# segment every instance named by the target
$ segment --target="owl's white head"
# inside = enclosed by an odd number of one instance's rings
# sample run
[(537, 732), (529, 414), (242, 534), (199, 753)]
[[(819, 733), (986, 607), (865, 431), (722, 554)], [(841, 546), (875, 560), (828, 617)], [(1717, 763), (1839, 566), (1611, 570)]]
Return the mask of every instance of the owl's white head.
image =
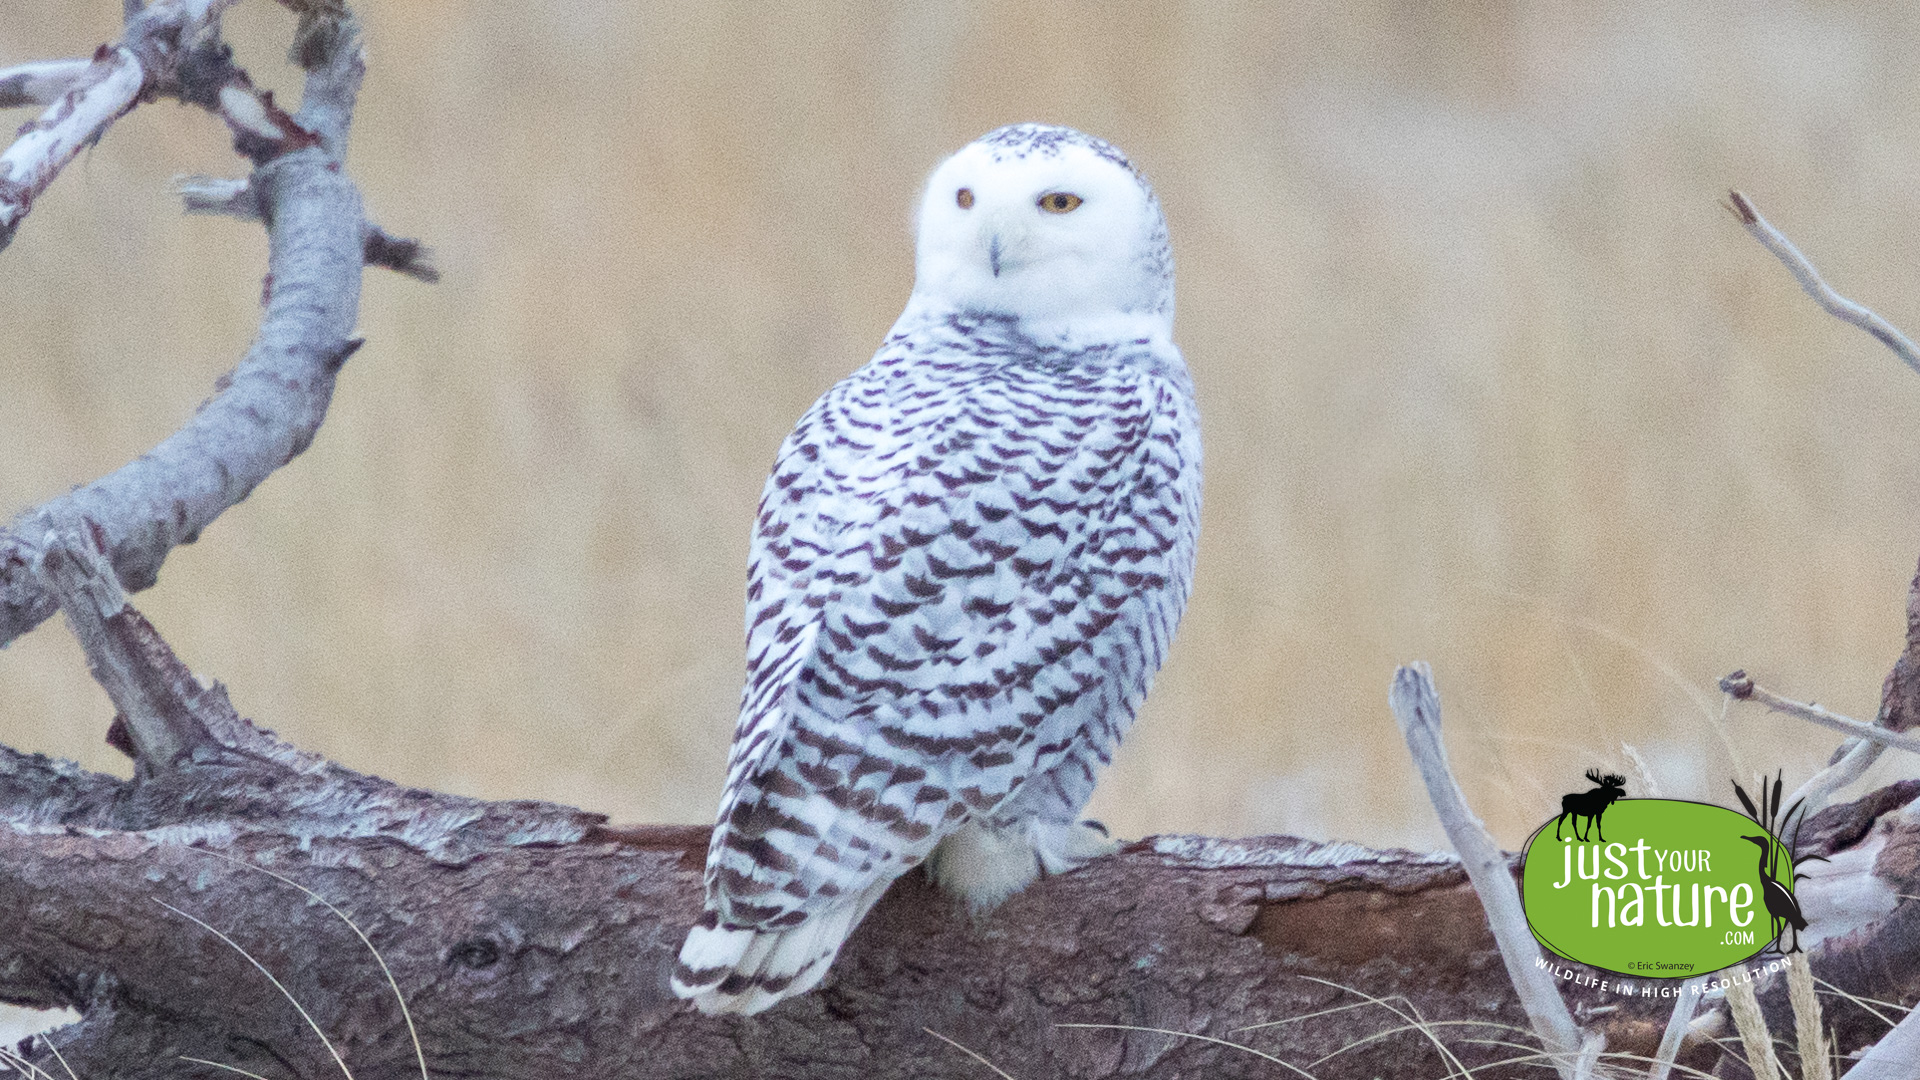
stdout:
[(969, 144), (937, 167), (930, 176), (919, 210), (915, 286), (909, 310), (959, 310), (1011, 315), (1039, 333), (1118, 317), (1118, 321), (1170, 334), (1173, 311), (1173, 265), (1164, 218), (1152, 189), (1118, 149), (1103, 141), (1066, 127), (1021, 124), (1000, 128)]

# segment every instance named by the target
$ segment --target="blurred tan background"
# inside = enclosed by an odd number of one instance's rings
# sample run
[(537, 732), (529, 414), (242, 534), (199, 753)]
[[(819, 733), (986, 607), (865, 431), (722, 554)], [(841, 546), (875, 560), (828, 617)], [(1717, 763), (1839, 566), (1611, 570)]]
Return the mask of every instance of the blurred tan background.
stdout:
[[(1169, 667), (1094, 807), (1118, 831), (1290, 832), (1424, 847), (1442, 842), (1384, 703), (1394, 664), (1422, 657), (1436, 666), (1456, 768), (1503, 843), (1517, 845), (1591, 765), (1628, 770), (1623, 743), (1638, 748), (1665, 795), (1727, 800), (1727, 777), (1783, 764), (1792, 784), (1822, 760), (1836, 737), (1744, 706), (1721, 718), (1715, 678), (1740, 665), (1779, 690), (1867, 719), (1902, 636), (1902, 601), (1920, 546), (1920, 379), (1870, 338), (1819, 313), (1718, 203), (1738, 184), (1849, 294), (1920, 331), (1920, 105), (1912, 63), (1920, 11), (1900, 2), (1160, 4), (366, 3), (371, 62), (349, 163), (380, 223), (433, 244), (446, 280), (432, 287), (369, 271), (357, 354), (314, 448), (173, 558), (140, 603), (197, 671), (226, 681), (243, 713), (359, 770), (464, 793), (561, 799), (630, 820), (707, 821), (717, 799), (742, 665), (741, 606), (748, 524), (773, 449), (814, 397), (874, 349), (911, 287), (910, 204), (939, 157), (1001, 122), (1071, 123), (1121, 144), (1160, 189), (1179, 254), (1179, 328), (1202, 400), (1209, 472), (1197, 591)], [(242, 353), (255, 325), (265, 241), (255, 226), (180, 215), (167, 183), (176, 172), (240, 173), (220, 125), (203, 113), (162, 103), (124, 119), (38, 203), (0, 267), (0, 515), (117, 467), (174, 429)], [(110, 709), (57, 621), (0, 653), (0, 742), (126, 772), (102, 740)], [(0, 18), (0, 63), (85, 53), (116, 34), (118, 3), (13, 0)], [(253, 0), (229, 24), (243, 64), (291, 96), (287, 12)]]

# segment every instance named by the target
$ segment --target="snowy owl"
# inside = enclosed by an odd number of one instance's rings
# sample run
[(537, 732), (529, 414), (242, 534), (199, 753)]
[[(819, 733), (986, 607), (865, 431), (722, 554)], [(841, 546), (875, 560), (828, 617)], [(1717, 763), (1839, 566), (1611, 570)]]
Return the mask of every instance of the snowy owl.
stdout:
[(942, 886), (982, 912), (1045, 873), (1065, 872), (1115, 847), (1101, 828), (1078, 817), (1162, 663), (1189, 595), (1200, 506), (1201, 449), (1190, 374), (1172, 339), (1173, 267), (1164, 218), (1150, 186), (1113, 145), (1065, 127), (1024, 124), (1000, 128), (960, 150), (931, 173), (919, 210), (914, 292), (875, 357), (822, 395), (783, 443), (761, 499), (751, 546), (746, 609), (747, 673), (723, 797), (705, 866), (706, 908), (682, 947), (671, 988), (709, 1013), (755, 1013), (819, 984), (846, 939), (894, 879), (923, 862)]

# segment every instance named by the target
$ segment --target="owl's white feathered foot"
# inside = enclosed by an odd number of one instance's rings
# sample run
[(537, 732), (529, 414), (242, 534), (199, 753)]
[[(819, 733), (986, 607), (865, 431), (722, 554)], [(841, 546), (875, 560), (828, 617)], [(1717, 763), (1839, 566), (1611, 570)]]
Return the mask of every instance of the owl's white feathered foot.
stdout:
[(688, 933), (670, 982), (676, 996), (690, 1000), (705, 1014), (753, 1015), (815, 987), (824, 977), (844, 942), (893, 880), (889, 878), (873, 884), (838, 905), (816, 912), (799, 925), (781, 931), (725, 926), (718, 912), (710, 908)]
[(1040, 877), (1074, 870), (1092, 859), (1119, 851), (1120, 844), (1111, 838), (1103, 825), (1092, 821), (1053, 821), (1028, 818), (1001, 827), (974, 819), (943, 839), (925, 862), (930, 875), (941, 888), (964, 901), (976, 913), (992, 909)]

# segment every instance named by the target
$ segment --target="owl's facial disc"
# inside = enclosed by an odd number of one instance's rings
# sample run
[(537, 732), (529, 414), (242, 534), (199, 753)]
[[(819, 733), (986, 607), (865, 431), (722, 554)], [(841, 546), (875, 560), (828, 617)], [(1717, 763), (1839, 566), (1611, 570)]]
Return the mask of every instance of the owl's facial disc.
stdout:
[(1104, 155), (1093, 141), (1065, 129), (1009, 129), (1065, 133), (1066, 137), (1010, 151), (999, 131), (961, 150), (933, 172), (921, 204), (914, 302), (936, 308), (991, 312), (1044, 323), (1117, 313), (1171, 313), (1170, 261), (1165, 254), (1165, 227), (1156, 201), (1142, 180), (1111, 151)]

